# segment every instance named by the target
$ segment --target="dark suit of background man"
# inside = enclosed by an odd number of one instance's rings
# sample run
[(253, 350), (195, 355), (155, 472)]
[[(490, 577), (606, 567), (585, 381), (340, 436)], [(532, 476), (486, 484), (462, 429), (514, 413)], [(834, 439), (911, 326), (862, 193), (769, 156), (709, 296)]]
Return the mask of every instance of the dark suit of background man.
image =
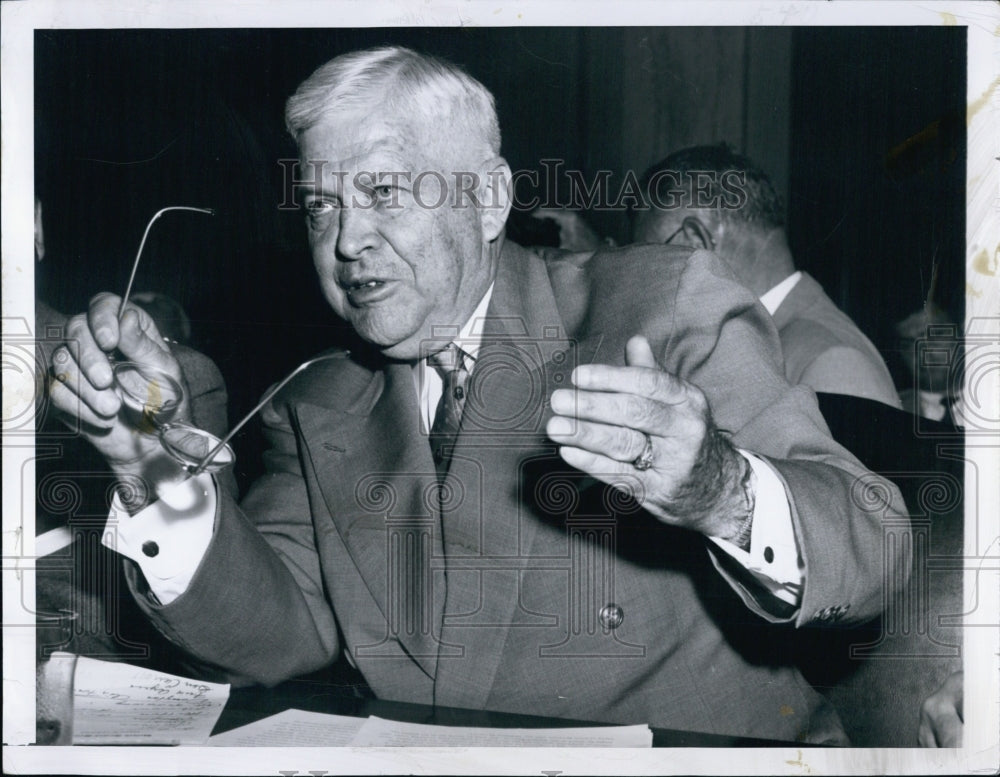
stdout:
[(634, 242), (667, 242), (715, 251), (773, 316), (782, 345), (786, 378), (793, 384), (803, 383), (818, 391), (872, 399), (899, 408), (901, 404), (889, 372), (879, 352), (848, 316), (838, 309), (811, 275), (796, 270), (784, 228), (784, 216), (780, 201), (766, 173), (747, 158), (722, 145), (690, 147), (673, 153), (644, 172), (641, 188), (652, 201), (634, 212), (632, 235)]
[(266, 472), (239, 505), (207, 475), (188, 479), (147, 439), (120, 421), (106, 354), (115, 349), (177, 373), (177, 365), (141, 311), (129, 311), (118, 326), (114, 295), (100, 295), (72, 325), (81, 356), (54, 391), (54, 400), (105, 431), (92, 439), (118, 473), (149, 478), (155, 501), (115, 506), (111, 515), (134, 594), (153, 622), (178, 645), (238, 682), (274, 683), (326, 665), (343, 652), (382, 698), (808, 741), (843, 741), (839, 720), (790, 663), (796, 628), (866, 621), (879, 611), (887, 586), (907, 579), (910, 558), (884, 549), (882, 520), (905, 514), (898, 492), (829, 439), (811, 392), (785, 383), (774, 325), (710, 252), (659, 246), (612, 250), (550, 262), (505, 240), (511, 172), (503, 158), (492, 96), (476, 81), (449, 64), (396, 47), (344, 54), (316, 71), (289, 100), (285, 118), (301, 149), (300, 194), (320, 285), (328, 301), (358, 334), (357, 346), (309, 367), (271, 401), (262, 415), (270, 443)]

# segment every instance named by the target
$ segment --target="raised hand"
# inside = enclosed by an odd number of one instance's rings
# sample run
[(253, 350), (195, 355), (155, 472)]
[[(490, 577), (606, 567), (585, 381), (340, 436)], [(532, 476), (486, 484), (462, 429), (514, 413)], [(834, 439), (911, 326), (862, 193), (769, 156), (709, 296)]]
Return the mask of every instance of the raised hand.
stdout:
[(554, 415), (547, 424), (548, 437), (561, 445), (560, 455), (569, 464), (602, 481), (626, 489), (637, 481), (640, 487), (637, 497), (646, 509), (662, 521), (728, 540), (743, 535), (749, 507), (743, 486), (749, 465), (713, 424), (707, 400), (699, 388), (665, 371), (657, 362), (645, 337), (637, 336), (626, 344), (626, 366), (588, 365), (576, 367), (571, 378), (576, 388), (554, 390), (550, 401)]
[[(87, 313), (74, 316), (66, 325), (67, 341), (53, 351), (51, 362), (50, 396), (54, 405), (75, 426), (78, 421), (84, 434), (117, 472), (140, 474), (148, 471), (148, 460), (162, 456), (159, 443), (150, 424), (138, 414), (128, 412), (115, 385), (111, 355), (117, 350), (128, 360), (163, 371), (183, 386), (183, 381), (179, 365), (159, 333), (151, 317), (143, 310), (129, 305), (119, 323), (118, 316), (120, 298), (104, 292), (92, 299)], [(189, 417), (187, 397), (182, 396), (174, 420)], [(153, 385), (151, 395), (161, 389)]]

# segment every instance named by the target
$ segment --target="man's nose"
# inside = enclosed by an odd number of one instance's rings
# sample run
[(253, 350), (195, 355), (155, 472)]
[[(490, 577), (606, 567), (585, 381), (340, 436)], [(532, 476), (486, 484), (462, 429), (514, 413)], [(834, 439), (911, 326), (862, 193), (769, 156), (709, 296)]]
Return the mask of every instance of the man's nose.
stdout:
[(367, 251), (376, 247), (380, 239), (375, 226), (375, 216), (371, 209), (355, 206), (345, 206), (341, 208), (339, 216), (340, 220), (337, 243), (337, 251), (340, 258), (346, 261), (353, 261), (361, 259)]

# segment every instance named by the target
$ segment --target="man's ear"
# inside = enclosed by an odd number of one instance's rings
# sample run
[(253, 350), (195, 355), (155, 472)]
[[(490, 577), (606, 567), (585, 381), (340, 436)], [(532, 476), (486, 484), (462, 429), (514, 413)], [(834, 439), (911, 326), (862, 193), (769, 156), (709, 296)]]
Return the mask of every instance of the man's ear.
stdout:
[(711, 231), (699, 218), (692, 216), (687, 216), (682, 223), (682, 230), (689, 245), (696, 248), (700, 247), (713, 252), (715, 248), (715, 241)]
[(495, 240), (503, 230), (511, 208), (513, 195), (512, 186), (512, 174), (508, 164), (502, 157), (494, 157), (480, 167), (480, 180), (478, 192), (478, 204), (484, 237), (489, 242)]

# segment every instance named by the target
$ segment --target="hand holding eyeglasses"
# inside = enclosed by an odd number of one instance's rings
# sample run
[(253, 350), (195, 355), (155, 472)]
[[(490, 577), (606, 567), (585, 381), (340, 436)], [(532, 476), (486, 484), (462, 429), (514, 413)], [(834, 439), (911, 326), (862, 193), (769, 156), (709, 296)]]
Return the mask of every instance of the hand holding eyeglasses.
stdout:
[[(163, 461), (163, 451), (185, 476), (217, 471), (235, 462), (235, 455), (228, 443), (289, 381), (316, 362), (347, 357), (346, 351), (331, 351), (304, 362), (266, 392), (258, 404), (221, 439), (188, 423), (190, 408), (179, 365), (147, 313), (134, 307), (123, 308), (118, 296), (102, 293), (92, 300), (89, 312), (73, 318), (67, 328), (68, 342), (54, 351), (51, 396), (56, 407), (82, 422), (85, 434), (118, 474), (145, 475), (152, 461)], [(115, 362), (111, 355), (117, 349), (131, 361)]]
[[(83, 432), (116, 471), (141, 475), (148, 458), (163, 451), (157, 434), (162, 424), (184, 422), (191, 417), (179, 364), (160, 335), (151, 317), (138, 307), (128, 305), (119, 322), (120, 297), (105, 292), (94, 297), (87, 312), (70, 318), (66, 328), (67, 342), (55, 350), (52, 360), (51, 398), (56, 408), (80, 422)], [(116, 364), (111, 355), (117, 351), (129, 361)]]
[[(163, 213), (178, 209), (213, 214), (211, 209), (173, 206), (159, 210), (147, 224), (123, 298), (106, 293), (93, 297), (88, 313), (71, 318), (66, 330), (67, 341), (53, 352), (51, 367), (52, 379), (50, 393), (55, 407), (81, 423), (82, 430), (117, 474), (177, 480), (207, 472), (216, 472), (236, 461), (229, 441), (295, 376), (318, 361), (345, 358), (345, 351), (329, 352), (304, 362), (273, 387), (222, 439), (189, 423), (190, 408), (179, 365), (147, 312), (127, 303), (150, 228)], [(115, 361), (114, 352), (121, 352), (129, 361)]]
[[(56, 407), (80, 422), (84, 433), (119, 474), (146, 475), (150, 463), (165, 452), (173, 462), (167, 461), (167, 469), (193, 474), (221, 469), (235, 460), (232, 450), (227, 443), (233, 432), (223, 441), (185, 422), (190, 413), (179, 366), (148, 313), (127, 304), (147, 239), (154, 223), (168, 211), (192, 211), (212, 215), (214, 210), (187, 206), (169, 206), (157, 211), (147, 224), (134, 261), (123, 298), (103, 293), (92, 299), (89, 312), (69, 320), (66, 343), (53, 353), (51, 395)], [(112, 354), (117, 351), (131, 361), (116, 361)]]

